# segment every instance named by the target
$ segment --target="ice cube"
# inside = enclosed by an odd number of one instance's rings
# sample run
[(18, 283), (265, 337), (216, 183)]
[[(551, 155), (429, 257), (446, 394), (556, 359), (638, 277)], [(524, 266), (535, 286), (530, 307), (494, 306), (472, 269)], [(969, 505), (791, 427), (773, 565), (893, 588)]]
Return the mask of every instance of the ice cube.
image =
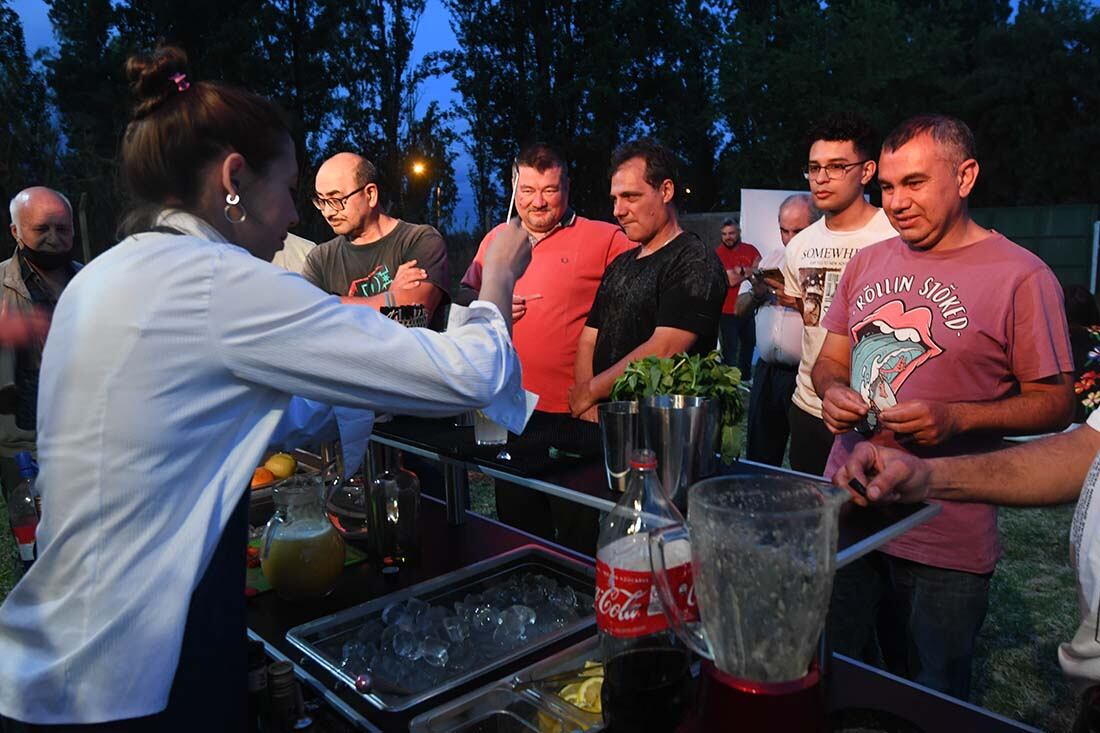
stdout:
[(395, 636), (400, 630), (396, 625), (385, 627), (380, 637), (379, 645), (381, 653), (388, 653), (393, 651), (393, 640)]
[(548, 600), (554, 603), (568, 607), (576, 607), (577, 601), (576, 593), (572, 587), (567, 585), (563, 585), (557, 587), (548, 593)]
[(429, 614), (425, 612), (419, 615), (416, 620), (415, 631), (419, 636), (426, 636), (431, 632), (435, 624)]
[(407, 658), (412, 658), (417, 651), (418, 641), (414, 635), (405, 631), (400, 631), (394, 636), (393, 643), (393, 648), (394, 652), (398, 657)]
[(454, 604), (455, 614), (457, 618), (468, 621), (472, 618), (473, 613), (477, 608), (460, 601), (456, 601)]
[(403, 614), (404, 610), (403, 604), (399, 602), (393, 602), (386, 606), (382, 613), (382, 619), (385, 624), (390, 625), (395, 624), (399, 616)]
[(470, 631), (470, 626), (465, 620), (455, 617), (448, 617), (442, 620), (443, 627), (448, 638), (452, 642), (463, 642), (469, 637)]
[(498, 610), (491, 606), (484, 606), (477, 609), (474, 615), (472, 624), (474, 628), (480, 631), (490, 631), (500, 624), (500, 615)]
[(428, 615), (433, 621), (440, 622), (450, 615), (448, 609), (444, 606), (431, 606), (428, 611)]
[(374, 618), (369, 621), (360, 628), (356, 633), (356, 638), (365, 643), (378, 643), (382, 634), (386, 628), (386, 624), (378, 618)]
[(416, 629), (416, 618), (408, 613), (404, 612), (398, 616), (394, 625), (401, 630), (409, 632), (414, 632)]
[(527, 585), (521, 597), (522, 604), (531, 607), (537, 606), (546, 599), (547, 591), (545, 587), (537, 585)]
[(522, 620), (525, 625), (533, 625), (536, 620), (536, 612), (530, 607), (522, 605), (514, 605), (505, 610), (511, 611), (518, 615)]
[(493, 641), (500, 649), (509, 650), (521, 643), (521, 635), (522, 627), (517, 627), (513, 625), (500, 624), (493, 633)]
[(432, 638), (428, 638), (421, 641), (419, 645), (420, 657), (433, 667), (445, 667), (448, 663), (448, 646), (445, 642)]
[[(501, 616), (500, 629), (504, 629), (508, 637), (513, 638), (517, 640), (524, 635), (527, 627), (526, 616), (517, 610), (518, 606), (513, 606), (502, 611)], [(496, 637), (496, 631), (493, 636)]]
[(429, 608), (429, 604), (417, 598), (413, 597), (408, 599), (405, 609), (407, 614), (411, 615), (416, 620), (421, 614), (427, 612)]
[(351, 676), (356, 676), (367, 666), (374, 652), (369, 646), (357, 640), (352, 640), (344, 643), (341, 652), (341, 656), (340, 669)]
[(475, 608), (484, 604), (484, 600), (482, 596), (478, 594), (467, 594), (463, 601), (465, 605)]

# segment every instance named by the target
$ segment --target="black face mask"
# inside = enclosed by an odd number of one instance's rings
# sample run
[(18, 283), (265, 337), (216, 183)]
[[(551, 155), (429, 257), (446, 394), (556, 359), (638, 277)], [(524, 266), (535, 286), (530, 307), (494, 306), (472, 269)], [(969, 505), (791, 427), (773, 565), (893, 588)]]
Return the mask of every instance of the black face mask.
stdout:
[(36, 267), (45, 271), (54, 271), (62, 268), (68, 265), (72, 259), (72, 249), (64, 252), (48, 251), (44, 251), (30, 248), (20, 242), (20, 255)]

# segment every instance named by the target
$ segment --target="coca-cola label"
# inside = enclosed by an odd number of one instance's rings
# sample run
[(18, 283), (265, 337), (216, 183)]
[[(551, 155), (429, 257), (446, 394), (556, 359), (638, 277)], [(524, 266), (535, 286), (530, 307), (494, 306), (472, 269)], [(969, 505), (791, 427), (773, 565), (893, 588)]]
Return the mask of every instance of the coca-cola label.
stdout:
[[(618, 638), (634, 638), (659, 632), (669, 627), (651, 572), (614, 568), (601, 560), (597, 560), (595, 606), (597, 626), (603, 632)], [(668, 580), (683, 618), (688, 621), (694, 621), (698, 619), (690, 562), (666, 569)]]

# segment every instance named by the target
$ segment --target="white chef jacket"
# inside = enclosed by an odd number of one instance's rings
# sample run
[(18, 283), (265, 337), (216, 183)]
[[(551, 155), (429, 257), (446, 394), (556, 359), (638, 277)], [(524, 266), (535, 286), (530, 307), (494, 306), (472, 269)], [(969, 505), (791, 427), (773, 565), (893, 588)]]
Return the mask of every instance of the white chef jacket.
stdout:
[[(803, 331), (803, 321), (798, 309), (778, 305), (773, 297), (769, 296), (768, 301), (757, 310), (755, 316), (756, 338), (756, 346), (762, 360), (770, 364), (797, 367), (800, 361)], [(780, 268), (784, 261), (785, 249), (774, 249), (767, 252), (762, 258), (758, 267), (762, 269)], [(752, 289), (752, 282), (746, 279), (740, 286), (739, 295), (750, 293)]]
[[(1081, 623), (1072, 639), (1059, 645), (1058, 658), (1064, 673), (1082, 687), (1100, 684), (1100, 623), (1097, 616), (1100, 611), (1100, 509), (1100, 453), (1094, 460), (1083, 484), (1070, 531), (1070, 546), (1071, 562), (1076, 572)], [(1100, 409), (1090, 414), (1086, 426), (1078, 428), (1100, 430)]]
[(302, 279), (229, 244), (205, 222), (181, 212), (168, 212), (159, 223), (185, 232), (187, 236), (147, 233), (128, 238), (87, 265), (68, 286), (54, 313), (40, 376), (38, 438), (43, 515), (38, 530), (39, 558), (0, 608), (0, 714), (31, 723), (90, 723), (149, 715), (165, 709), (176, 669), (189, 603), (229, 518), (269, 442), (292, 440), (296, 428), (317, 428), (329, 409), (290, 395), (349, 407), (419, 415), (442, 415), (479, 407), (512, 430), (522, 429), (525, 407), (519, 363), (500, 313), (490, 303), (475, 301), (466, 324), (445, 334), (403, 327), (366, 307), (345, 305)]

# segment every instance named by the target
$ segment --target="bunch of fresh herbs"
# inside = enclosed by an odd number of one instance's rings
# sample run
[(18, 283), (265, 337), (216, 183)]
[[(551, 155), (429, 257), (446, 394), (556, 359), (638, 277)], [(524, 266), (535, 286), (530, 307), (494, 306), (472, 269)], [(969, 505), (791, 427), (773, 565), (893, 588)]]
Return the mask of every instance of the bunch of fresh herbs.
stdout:
[(611, 400), (633, 401), (656, 395), (678, 395), (716, 398), (720, 406), (721, 453), (723, 462), (728, 463), (737, 457), (741, 440), (741, 420), (744, 411), (739, 369), (724, 365), (720, 351), (715, 350), (706, 355), (689, 355), (682, 353), (666, 358), (651, 356), (632, 362), (614, 384), (611, 394)]

